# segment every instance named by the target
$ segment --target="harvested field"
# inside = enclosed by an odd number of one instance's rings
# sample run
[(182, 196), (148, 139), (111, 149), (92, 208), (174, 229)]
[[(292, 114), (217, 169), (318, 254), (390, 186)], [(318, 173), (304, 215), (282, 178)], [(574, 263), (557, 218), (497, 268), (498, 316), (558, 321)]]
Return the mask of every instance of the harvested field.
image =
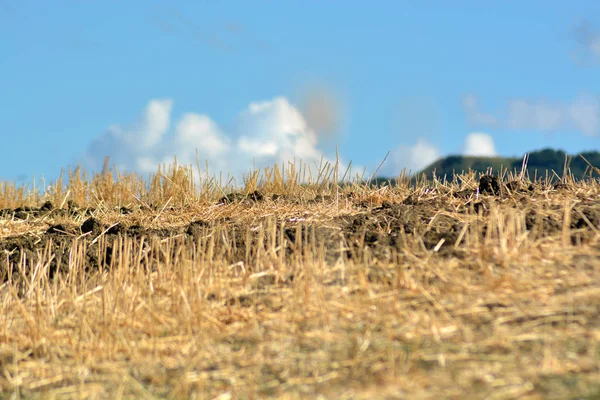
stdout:
[(9, 183), (0, 184), (0, 393), (17, 398), (317, 398), (532, 398), (599, 398), (600, 389), (600, 183), (593, 181), (532, 182), (523, 177), (466, 174), (451, 182), (425, 181), (373, 188), (357, 183), (338, 186), (328, 173), (301, 185), (293, 168), (283, 173), (278, 168), (249, 176), (239, 191), (205, 178), (197, 187), (189, 169), (174, 166), (146, 181), (134, 175), (99, 174), (89, 178), (79, 170), (40, 195)]

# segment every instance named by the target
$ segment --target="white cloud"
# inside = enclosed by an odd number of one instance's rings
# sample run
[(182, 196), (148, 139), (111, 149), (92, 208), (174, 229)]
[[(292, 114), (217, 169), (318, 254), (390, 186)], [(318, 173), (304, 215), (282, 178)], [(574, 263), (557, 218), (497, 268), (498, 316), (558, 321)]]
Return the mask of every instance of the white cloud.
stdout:
[(172, 100), (152, 100), (148, 105), (140, 121), (128, 127), (123, 127), (119, 125), (114, 125), (109, 128), (109, 135), (115, 140), (121, 141), (129, 146), (140, 146), (146, 149), (150, 148), (160, 141), (162, 136), (166, 133), (169, 128), (169, 121), (172, 105)]
[(398, 175), (404, 168), (408, 172), (417, 173), (441, 157), (441, 153), (438, 147), (431, 143), (423, 137), (419, 137), (414, 145), (401, 145), (390, 153), (388, 160), (380, 172), (384, 175)]
[(506, 125), (509, 129), (520, 130), (524, 130), (528, 129), (532, 130), (549, 131), (555, 130), (564, 124), (565, 115), (565, 110), (558, 106), (542, 103), (534, 103), (521, 99), (516, 99), (509, 102), (508, 107), (508, 111), (506, 121)]
[(277, 97), (272, 100), (252, 103), (237, 116), (230, 132), (225, 132), (207, 115), (187, 113), (176, 123), (174, 131), (170, 130), (171, 111), (173, 102), (167, 99), (150, 101), (138, 122), (131, 125), (117, 125), (110, 127), (105, 134), (93, 141), (83, 159), (83, 165), (97, 171), (101, 168), (105, 156), (111, 156), (111, 164), (116, 164), (120, 169), (144, 173), (155, 172), (159, 164), (172, 163), (175, 156), (180, 164), (196, 164), (196, 151), (202, 166), (208, 161), (210, 174), (224, 173), (238, 178), (253, 168), (271, 167), (276, 163), (299, 161), (312, 166), (322, 161), (335, 162), (324, 156), (320, 149), (316, 133), (307, 123), (302, 114), (284, 97)]
[(600, 101), (597, 97), (587, 96), (582, 96), (569, 107), (569, 113), (572, 121), (576, 128), (587, 136), (596, 136), (600, 134)]
[(145, 132), (145, 135), (142, 135), (142, 145), (147, 148), (154, 146), (159, 142), (169, 127), (169, 119), (173, 102), (169, 100), (158, 101), (152, 101), (149, 105), (146, 111), (146, 118), (145, 116), (146, 123), (141, 128), (141, 132)]
[(270, 101), (252, 103), (247, 109), (243, 111), (238, 119), (236, 129), (240, 134), (237, 149), (245, 156), (254, 157), (264, 165), (271, 165), (278, 162), (296, 159), (305, 161), (318, 160), (322, 154), (317, 147), (318, 143), (317, 136), (314, 130), (309, 127), (301, 113), (283, 97), (278, 97)]
[(496, 156), (495, 144), (493, 139), (490, 134), (475, 132), (468, 135), (465, 141), (463, 153), (464, 155), (473, 156), (482, 156), (489, 157)]
[[(419, 172), (444, 156), (439, 147), (433, 144), (423, 137), (419, 137), (413, 145), (401, 145), (391, 152), (388, 159), (381, 169), (381, 175), (388, 176), (393, 176), (397, 175), (404, 169), (413, 174)], [(489, 157), (497, 155), (493, 138), (491, 135), (480, 132), (473, 132), (466, 136), (463, 148), (463, 155)]]
[(181, 121), (177, 124), (176, 138), (178, 145), (182, 147), (192, 143), (196, 143), (198, 148), (212, 154), (221, 154), (227, 152), (230, 147), (229, 141), (224, 137), (215, 123), (207, 116), (188, 113), (182, 117)]
[(478, 99), (474, 94), (466, 95), (463, 105), (467, 119), (473, 126), (481, 128), (496, 128), (514, 130), (529, 130), (545, 132), (551, 132), (561, 130), (573, 130), (588, 136), (600, 136), (600, 102), (597, 97), (586, 94), (581, 94), (571, 102), (563, 103), (550, 103), (542, 101), (536, 101), (521, 99), (514, 99), (508, 102), (504, 110), (498, 115), (489, 114), (480, 110)]

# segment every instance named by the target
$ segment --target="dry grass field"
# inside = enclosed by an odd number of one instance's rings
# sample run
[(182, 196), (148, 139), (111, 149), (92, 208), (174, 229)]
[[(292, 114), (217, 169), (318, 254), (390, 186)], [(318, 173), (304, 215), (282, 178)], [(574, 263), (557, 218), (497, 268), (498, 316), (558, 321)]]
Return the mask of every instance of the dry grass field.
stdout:
[(192, 169), (174, 166), (161, 169), (150, 180), (109, 170), (91, 177), (75, 169), (43, 192), (0, 182), (0, 398), (119, 398), (226, 399), (269, 398), (415, 399), (600, 398), (600, 182), (553, 179), (536, 180), (505, 173), (498, 178), (467, 173), (450, 182), (434, 180), (372, 188), (357, 181), (337, 186), (342, 179), (328, 167), (308, 179), (295, 169), (277, 167), (248, 175), (237, 191), (227, 182), (192, 178)]

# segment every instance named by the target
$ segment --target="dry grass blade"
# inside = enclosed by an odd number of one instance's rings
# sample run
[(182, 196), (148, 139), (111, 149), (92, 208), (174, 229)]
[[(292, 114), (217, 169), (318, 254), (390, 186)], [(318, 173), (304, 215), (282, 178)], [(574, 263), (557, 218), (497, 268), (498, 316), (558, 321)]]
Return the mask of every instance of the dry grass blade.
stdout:
[(186, 166), (163, 166), (147, 179), (109, 169), (108, 159), (102, 174), (89, 176), (82, 170), (71, 170), (41, 194), (9, 182), (0, 184), (0, 251), (0, 394), (10, 398), (405, 398), (596, 398), (600, 393), (600, 183), (563, 177), (560, 191), (546, 181), (527, 181), (525, 156), (522, 171), (500, 171), (502, 179), (480, 178), (472, 171), (447, 181), (422, 177), (409, 186), (410, 177), (402, 175), (399, 184), (372, 189), (359, 177), (347, 183), (349, 167), (339, 183), (339, 164), (320, 163), (314, 172), (305, 165), (292, 163), (246, 174), (241, 188), (200, 171), (197, 179)]

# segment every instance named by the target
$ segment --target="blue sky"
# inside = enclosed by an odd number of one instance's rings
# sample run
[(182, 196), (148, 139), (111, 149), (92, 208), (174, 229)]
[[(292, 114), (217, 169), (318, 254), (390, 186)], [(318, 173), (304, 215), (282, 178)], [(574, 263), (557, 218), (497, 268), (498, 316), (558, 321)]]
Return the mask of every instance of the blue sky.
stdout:
[(196, 163), (196, 152), (212, 169), (237, 174), (255, 165), (266, 166), (297, 157), (311, 163), (335, 158), (336, 144), (343, 162), (373, 171), (389, 150), (392, 154), (382, 169), (391, 176), (404, 167), (418, 170), (440, 156), (459, 153), (516, 156), (547, 146), (572, 152), (597, 149), (600, 132), (600, 2), (588, 1), (376, 1), (131, 1), (0, 0), (0, 174), (0, 180), (28, 181), (34, 177), (55, 178), (63, 167), (79, 165), (98, 171), (106, 154), (122, 169), (149, 172), (176, 155), (181, 163)]

